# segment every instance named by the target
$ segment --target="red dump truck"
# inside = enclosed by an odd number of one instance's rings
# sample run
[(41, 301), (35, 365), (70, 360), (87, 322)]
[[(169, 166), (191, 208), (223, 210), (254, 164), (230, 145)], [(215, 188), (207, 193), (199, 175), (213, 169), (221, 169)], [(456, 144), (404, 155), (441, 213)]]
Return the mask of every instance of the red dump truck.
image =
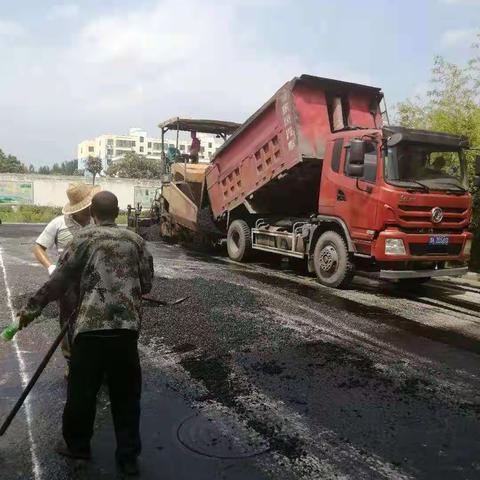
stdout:
[(288, 82), (228, 138), (209, 164), (174, 164), (161, 189), (157, 219), (163, 236), (178, 237), (186, 234), (226, 240), (229, 257), (237, 261), (245, 261), (254, 250), (306, 260), (310, 271), (315, 271), (320, 283), (332, 287), (346, 288), (356, 271), (372, 271), (381, 278), (420, 283), (437, 276), (465, 274), (473, 236), (468, 232), (472, 211), (472, 201), (467, 189), (465, 151), (469, 142), (463, 136), (384, 125), (380, 108), (383, 95), (379, 88), (306, 75), (302, 75)]

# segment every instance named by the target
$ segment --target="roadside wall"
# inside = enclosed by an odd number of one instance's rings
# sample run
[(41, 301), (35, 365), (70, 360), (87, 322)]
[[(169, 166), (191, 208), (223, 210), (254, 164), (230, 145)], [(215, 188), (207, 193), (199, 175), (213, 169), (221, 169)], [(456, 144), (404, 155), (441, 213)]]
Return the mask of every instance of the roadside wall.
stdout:
[[(0, 174), (0, 204), (31, 204), (41, 206), (61, 207), (67, 202), (66, 189), (70, 183), (87, 181), (84, 177), (72, 176), (61, 176), (30, 174)], [(128, 204), (134, 205), (140, 201), (145, 208), (150, 206), (150, 200), (154, 198), (155, 191), (160, 185), (160, 180), (154, 179), (97, 178), (95, 184), (101, 186), (103, 190), (112, 191), (119, 199), (119, 205), (122, 210), (126, 209)]]

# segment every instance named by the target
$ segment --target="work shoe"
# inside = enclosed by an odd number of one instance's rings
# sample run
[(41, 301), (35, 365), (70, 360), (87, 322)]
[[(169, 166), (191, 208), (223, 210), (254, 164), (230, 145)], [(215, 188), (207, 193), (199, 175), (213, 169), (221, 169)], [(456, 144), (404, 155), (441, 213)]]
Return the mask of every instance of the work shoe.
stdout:
[(77, 459), (88, 460), (91, 458), (91, 454), (89, 450), (84, 450), (70, 449), (64, 442), (60, 442), (55, 448), (56, 453), (62, 456), (73, 459)]
[(138, 476), (139, 474), (139, 470), (137, 458), (131, 458), (127, 459), (117, 459), (117, 463), (122, 474), (126, 475), (127, 476)]

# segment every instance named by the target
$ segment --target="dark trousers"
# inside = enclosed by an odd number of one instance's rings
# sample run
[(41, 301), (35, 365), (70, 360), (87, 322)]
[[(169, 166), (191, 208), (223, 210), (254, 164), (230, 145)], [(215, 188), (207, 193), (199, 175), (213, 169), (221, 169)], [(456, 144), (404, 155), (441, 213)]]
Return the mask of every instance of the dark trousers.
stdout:
[(63, 415), (63, 435), (66, 443), (71, 450), (90, 451), (90, 441), (92, 436), (96, 410), (96, 398), (104, 377), (107, 381), (117, 444), (116, 459), (127, 459), (139, 456), (141, 449), (141, 443), (139, 429), (141, 386), (141, 371), (137, 347), (138, 336), (136, 332), (127, 330), (106, 330), (78, 334), (73, 344), (68, 382), (67, 399)]

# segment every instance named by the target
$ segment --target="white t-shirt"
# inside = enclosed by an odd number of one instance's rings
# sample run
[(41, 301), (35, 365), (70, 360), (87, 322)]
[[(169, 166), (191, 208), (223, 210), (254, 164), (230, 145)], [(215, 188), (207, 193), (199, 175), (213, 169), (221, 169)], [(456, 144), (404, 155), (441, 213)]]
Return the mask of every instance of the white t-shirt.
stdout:
[(83, 227), (78, 223), (69, 215), (61, 215), (52, 220), (45, 228), (35, 242), (47, 249), (51, 248), (55, 245), (59, 255), (61, 255), (72, 239), (75, 233)]

